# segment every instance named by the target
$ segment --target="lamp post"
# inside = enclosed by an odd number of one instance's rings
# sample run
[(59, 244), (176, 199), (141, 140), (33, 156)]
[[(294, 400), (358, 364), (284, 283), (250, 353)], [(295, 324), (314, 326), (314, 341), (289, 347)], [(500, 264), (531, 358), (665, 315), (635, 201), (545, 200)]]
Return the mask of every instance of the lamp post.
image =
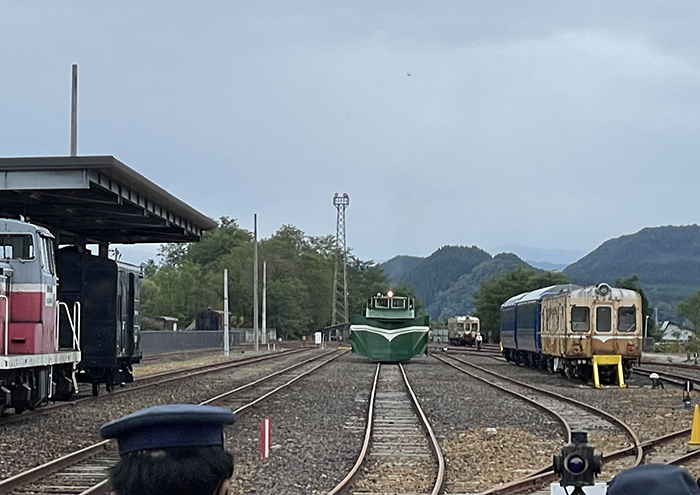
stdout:
[(644, 334), (644, 339), (648, 338), (647, 337), (647, 335), (648, 325), (649, 315), (645, 315), (645, 319)]
[(229, 322), (230, 318), (229, 313), (228, 283), (228, 269), (224, 269), (224, 354), (227, 358), (230, 354), (229, 343)]

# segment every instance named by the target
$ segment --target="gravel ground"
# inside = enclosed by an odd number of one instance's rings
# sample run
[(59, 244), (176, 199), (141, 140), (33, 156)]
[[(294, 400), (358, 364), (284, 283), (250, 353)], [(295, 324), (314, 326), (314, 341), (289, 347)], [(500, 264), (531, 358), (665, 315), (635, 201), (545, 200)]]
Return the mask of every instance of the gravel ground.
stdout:
[[(424, 357), (412, 361), (405, 368), (412, 386), (442, 446), (447, 466), (446, 489), (448, 493), (467, 493), (477, 492), (521, 477), (527, 473), (551, 464), (551, 456), (560, 449), (564, 440), (563, 431), (559, 421), (539, 409), (459, 372), (432, 358)], [(488, 434), (486, 428), (496, 428), (496, 435)]]
[[(234, 452), (236, 467), (231, 485), (233, 494), (311, 494), (324, 493), (332, 488), (347, 474), (354, 464), (362, 444), (368, 397), (376, 366), (365, 359), (347, 354), (296, 384), (287, 392), (282, 392), (259, 406), (251, 413), (245, 413), (240, 416), (228, 440), (228, 447)], [(266, 417), (272, 418), (272, 452), (269, 460), (261, 461), (259, 442), (260, 422)]]
[(224, 357), (222, 350), (217, 352), (185, 354), (179, 354), (146, 361), (133, 366), (133, 372), (136, 380), (141, 377), (146, 377), (152, 374), (204, 365), (236, 360), (249, 357), (251, 353), (239, 352), (231, 352), (229, 358)]
[[(627, 382), (629, 387), (624, 389), (613, 387), (597, 389), (579, 382), (567, 380), (560, 375), (551, 375), (546, 372), (521, 367), (487, 358), (469, 356), (466, 360), (503, 374), (579, 400), (621, 418), (634, 430), (642, 441), (654, 438), (692, 426), (692, 410), (682, 407), (683, 392), (677, 387), (668, 386), (664, 389), (651, 389), (648, 378), (634, 375)], [(618, 463), (611, 463), (603, 468), (602, 480), (607, 480), (619, 470)], [(686, 442), (676, 442), (663, 448), (664, 452), (673, 451), (675, 445), (677, 454), (685, 452)], [(610, 444), (596, 444), (597, 449), (605, 453), (616, 448), (614, 442)]]
[(144, 391), (110, 397), (104, 396), (99, 401), (59, 410), (50, 414), (31, 418), (21, 422), (0, 426), (0, 478), (5, 478), (99, 441), (98, 429), (104, 423), (143, 408), (166, 403), (198, 403), (274, 370), (278, 370), (311, 357), (311, 352), (282, 358), (278, 361), (259, 363), (245, 367), (195, 378), (195, 385), (189, 380)]
[[(376, 365), (356, 356), (346, 355), (295, 385), (292, 389), (264, 402), (251, 412), (242, 414), (228, 433), (228, 446), (236, 456), (236, 467), (232, 484), (232, 493), (288, 494), (314, 494), (326, 492), (344, 477), (354, 463), (362, 441), (368, 394)], [(535, 408), (460, 373), (429, 357), (422, 357), (407, 364), (406, 370), (412, 385), (441, 443), (447, 462), (447, 493), (476, 492), (513, 479), (551, 463), (551, 455), (562, 447), (563, 433), (558, 421)], [(180, 383), (62, 410), (49, 415), (0, 427), (0, 477), (4, 478), (99, 440), (97, 430), (101, 424), (144, 407), (171, 402), (196, 403), (269, 372), (310, 357), (310, 353), (286, 357), (275, 363), (264, 363), (200, 378), (195, 384)], [(651, 390), (645, 377), (631, 377), (628, 389), (608, 388), (597, 390), (563, 378), (482, 357), (463, 356), (466, 360), (588, 403), (622, 418), (635, 429), (642, 440), (690, 426), (693, 411), (680, 408), (682, 393), (678, 388), (668, 387), (664, 390)], [(198, 355), (193, 360), (149, 363), (138, 368), (138, 376), (199, 364), (218, 362), (220, 355)], [(260, 420), (272, 417), (272, 456), (266, 461), (260, 461), (259, 446)], [(700, 476), (699, 461), (687, 466), (695, 476)], [(684, 441), (665, 448), (671, 452), (683, 446)], [(601, 441), (598, 450), (613, 449)], [(486, 434), (486, 428), (496, 428), (496, 435)], [(246, 352), (233, 358), (248, 357)], [(612, 464), (607, 473), (614, 473)]]

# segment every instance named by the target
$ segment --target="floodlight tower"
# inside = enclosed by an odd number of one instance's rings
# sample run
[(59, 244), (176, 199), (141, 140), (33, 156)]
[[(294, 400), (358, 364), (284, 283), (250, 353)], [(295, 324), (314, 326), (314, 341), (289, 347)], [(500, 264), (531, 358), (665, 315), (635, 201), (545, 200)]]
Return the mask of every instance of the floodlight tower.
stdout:
[(348, 322), (348, 304), (347, 281), (347, 251), (345, 221), (345, 211), (349, 204), (349, 197), (347, 193), (340, 195), (336, 192), (333, 198), (333, 203), (337, 210), (337, 216), (335, 249), (334, 289), (333, 296), (332, 319), (332, 325), (336, 325)]

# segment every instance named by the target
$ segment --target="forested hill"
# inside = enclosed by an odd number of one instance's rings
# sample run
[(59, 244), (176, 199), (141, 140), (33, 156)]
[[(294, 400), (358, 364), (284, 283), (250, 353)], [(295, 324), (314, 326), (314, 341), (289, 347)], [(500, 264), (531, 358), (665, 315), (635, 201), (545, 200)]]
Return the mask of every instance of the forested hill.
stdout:
[(403, 275), (421, 263), (425, 259), (420, 257), (412, 256), (399, 255), (381, 264), (381, 267), (391, 283), (397, 283)]
[(660, 317), (671, 317), (675, 312), (677, 303), (700, 288), (700, 225), (672, 226), (646, 228), (636, 233), (609, 240), (577, 262), (567, 267), (564, 271), (572, 282), (582, 284), (596, 284), (602, 282), (614, 283), (616, 278), (626, 278), (637, 274), (640, 284), (653, 306), (659, 307)]
[(444, 246), (426, 258), (419, 258), (404, 256), (398, 256), (380, 265), (393, 284), (404, 283), (412, 287), (426, 311), (434, 319), (472, 313), (474, 309), (473, 294), (478, 288), (481, 281), (502, 271), (511, 270), (519, 266), (529, 266), (513, 254), (501, 254), (494, 257), (477, 247)]

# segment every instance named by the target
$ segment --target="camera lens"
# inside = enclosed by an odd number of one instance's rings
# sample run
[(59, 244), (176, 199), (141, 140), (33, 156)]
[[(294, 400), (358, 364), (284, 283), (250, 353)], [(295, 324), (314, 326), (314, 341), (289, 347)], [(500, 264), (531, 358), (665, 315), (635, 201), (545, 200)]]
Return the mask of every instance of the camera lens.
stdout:
[(578, 475), (582, 474), (586, 468), (586, 461), (578, 456), (572, 456), (567, 459), (566, 464), (566, 468), (571, 474)]

